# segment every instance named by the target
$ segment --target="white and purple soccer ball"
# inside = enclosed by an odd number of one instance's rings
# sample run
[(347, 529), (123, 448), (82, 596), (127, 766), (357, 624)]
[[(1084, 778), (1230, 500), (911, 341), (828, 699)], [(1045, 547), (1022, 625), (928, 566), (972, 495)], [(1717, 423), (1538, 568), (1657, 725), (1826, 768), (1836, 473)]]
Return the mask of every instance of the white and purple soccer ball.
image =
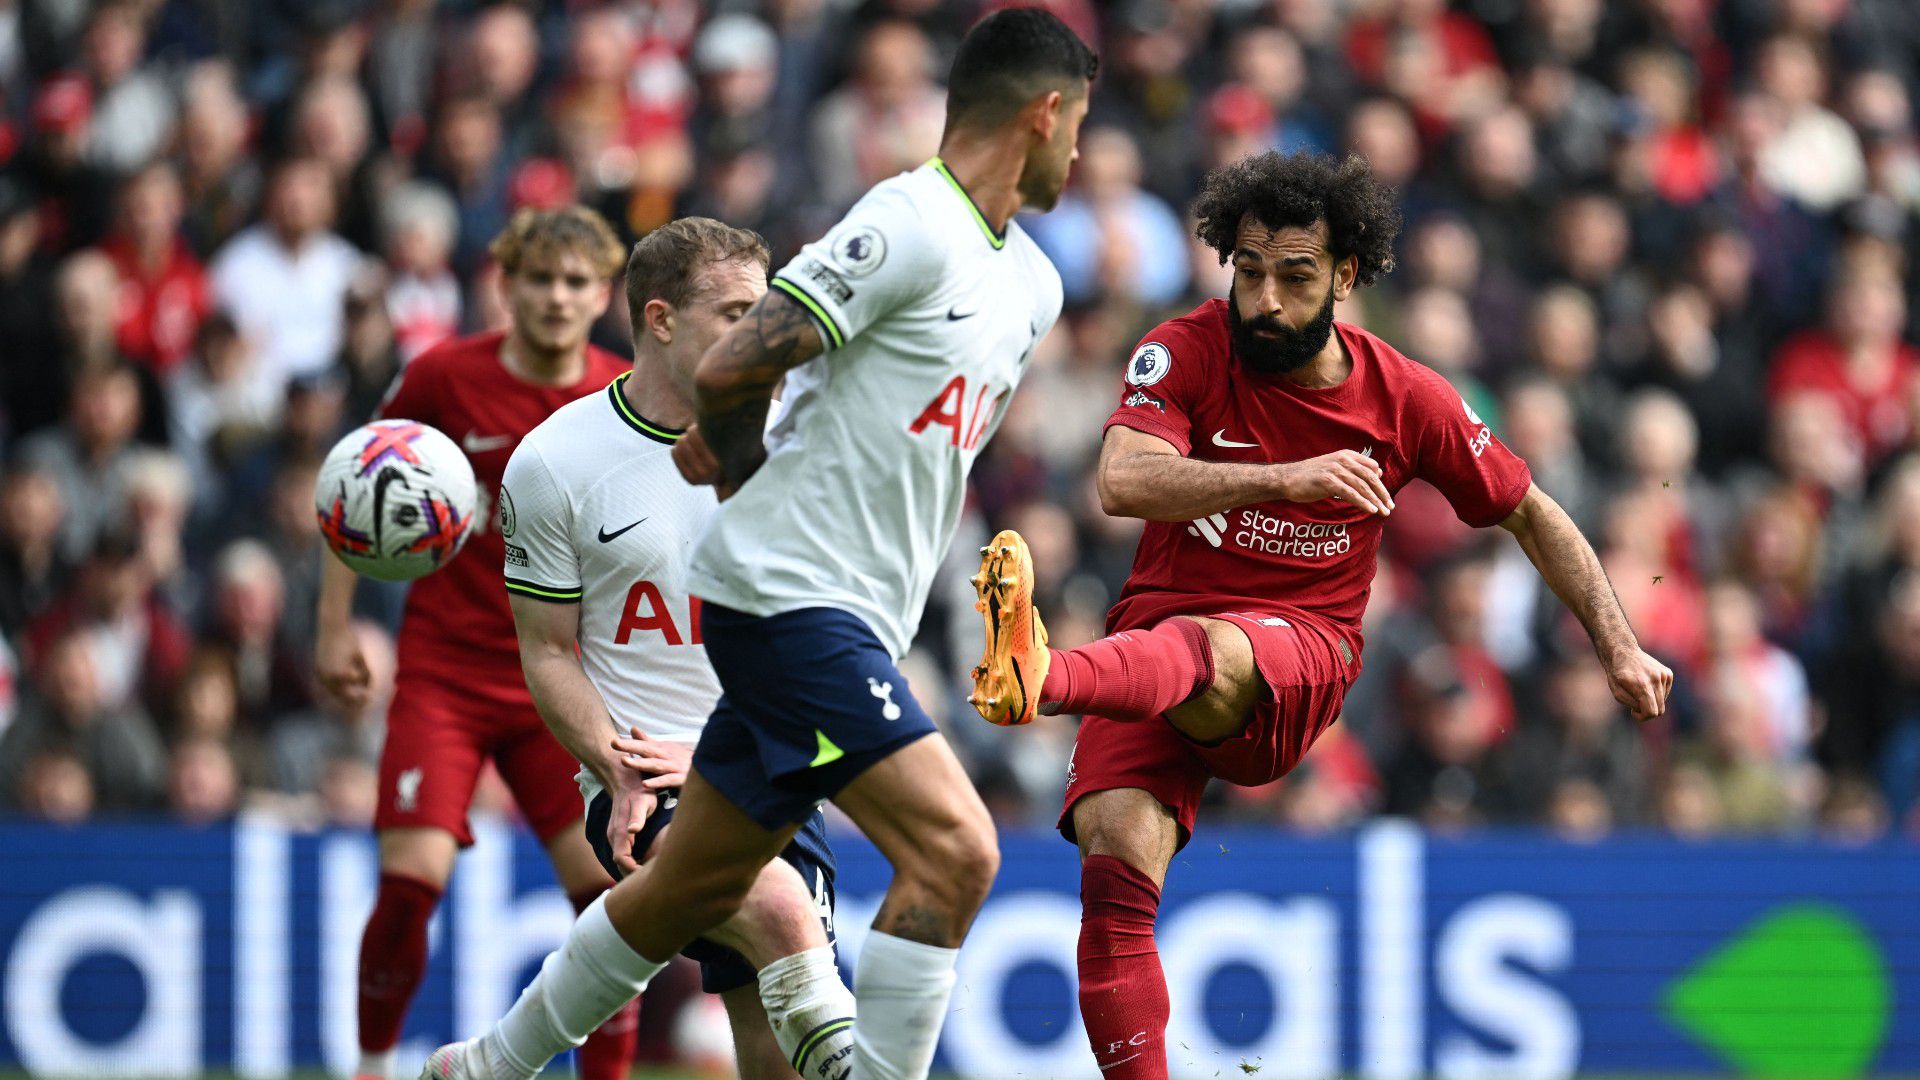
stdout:
[(476, 482), (469, 460), (452, 440), (433, 427), (412, 420), (389, 419), (372, 422), (349, 433), (333, 446), (320, 468), (315, 493), (315, 510), (328, 547), (348, 566), (362, 575), (386, 581), (409, 581), (424, 576), (451, 561), (473, 530), (476, 504)]

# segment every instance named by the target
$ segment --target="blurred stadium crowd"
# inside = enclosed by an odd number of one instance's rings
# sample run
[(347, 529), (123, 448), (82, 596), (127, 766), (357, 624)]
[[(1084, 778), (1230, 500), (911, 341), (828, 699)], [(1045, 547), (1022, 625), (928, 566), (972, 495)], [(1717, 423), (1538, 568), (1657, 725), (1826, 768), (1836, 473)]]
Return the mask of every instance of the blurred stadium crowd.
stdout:
[[(976, 476), (974, 506), (908, 669), (1005, 821), (1052, 823), (1075, 727), (1067, 716), (1008, 733), (977, 723), (962, 698), (978, 630), (966, 581), (973, 543), (1005, 525), (1032, 541), (1057, 643), (1092, 639), (1130, 563), (1137, 526), (1101, 515), (1089, 476), (1132, 344), (1157, 320), (1224, 291), (1227, 276), (1187, 233), (1183, 207), (1208, 168), (1267, 147), (1360, 153), (1405, 196), (1400, 269), (1340, 312), (1447, 375), (1592, 537), (1644, 642), (1680, 673), (1671, 719), (1638, 730), (1615, 703), (1585, 642), (1506, 536), (1466, 531), (1431, 489), (1401, 496), (1368, 615), (1366, 667), (1344, 718), (1296, 775), (1268, 789), (1219, 789), (1215, 818), (1330, 830), (1382, 812), (1446, 827), (1538, 823), (1579, 838), (1648, 825), (1678, 832), (1920, 832), (1920, 274), (1919, 12), (1909, 0), (1061, 0), (1051, 5), (1103, 53), (1076, 182), (1056, 213), (1025, 221), (1061, 269), (1068, 306)], [(517, 205), (587, 202), (632, 238), (679, 213), (708, 214), (765, 232), (782, 261), (874, 182), (929, 157), (942, 127), (941, 73), (978, 0), (628, 0), (485, 4), (460, 0), (0, 0), (0, 806), (59, 822), (135, 812), (209, 822), (257, 805), (312, 823), (369, 820), (383, 709), (348, 713), (317, 695), (309, 661), (321, 544), (310, 507), (315, 462), (341, 431), (365, 418), (400, 365), (443, 336), (500, 323), (485, 246)], [(366, 586), (363, 632), (388, 684), (399, 592)], [(595, 339), (628, 352), (617, 309)]]

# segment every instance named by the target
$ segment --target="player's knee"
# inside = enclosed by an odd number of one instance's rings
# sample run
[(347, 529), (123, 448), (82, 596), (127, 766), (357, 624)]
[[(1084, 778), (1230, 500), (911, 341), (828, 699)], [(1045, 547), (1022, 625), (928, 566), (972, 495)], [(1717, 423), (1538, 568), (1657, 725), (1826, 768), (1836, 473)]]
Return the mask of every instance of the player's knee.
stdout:
[(406, 877), (444, 889), (451, 875), (458, 851), (457, 841), (451, 834), (439, 829), (420, 827), (385, 829), (379, 834), (379, 865), (382, 873)]
[(798, 874), (785, 862), (775, 860), (766, 867), (734, 917), (734, 923), (743, 934), (783, 955), (825, 943), (815, 900)]
[(1219, 707), (1233, 706), (1248, 695), (1248, 687), (1259, 682), (1252, 646), (1244, 630), (1228, 621), (1219, 619), (1206, 619), (1201, 622), (1207, 634), (1213, 669), (1212, 679), (1202, 692), (1200, 697)]
[(1118, 789), (1096, 793), (1081, 800), (1074, 808), (1074, 826), (1083, 856), (1104, 855), (1116, 858), (1156, 878), (1163, 876), (1177, 843), (1177, 828), (1170, 811), (1147, 792), (1137, 789)]

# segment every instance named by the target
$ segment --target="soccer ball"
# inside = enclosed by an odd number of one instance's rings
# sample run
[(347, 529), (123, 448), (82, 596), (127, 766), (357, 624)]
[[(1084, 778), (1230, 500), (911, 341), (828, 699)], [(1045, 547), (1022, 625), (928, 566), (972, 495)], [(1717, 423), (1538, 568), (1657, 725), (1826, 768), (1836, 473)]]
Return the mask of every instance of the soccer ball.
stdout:
[(346, 435), (332, 448), (320, 468), (315, 493), (315, 506), (322, 534), (334, 554), (357, 573), (383, 581), (410, 581), (436, 570), (454, 557), (473, 530), (477, 486), (469, 461), (453, 441), (433, 427), (410, 420), (388, 419), (372, 422)]

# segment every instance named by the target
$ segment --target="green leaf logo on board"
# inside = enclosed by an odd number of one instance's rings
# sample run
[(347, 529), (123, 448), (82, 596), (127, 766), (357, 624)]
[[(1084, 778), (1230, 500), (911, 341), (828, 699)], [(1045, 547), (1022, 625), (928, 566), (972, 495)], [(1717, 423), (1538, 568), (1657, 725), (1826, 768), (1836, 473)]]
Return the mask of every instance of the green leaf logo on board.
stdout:
[(1857, 1076), (1868, 1072), (1886, 1037), (1892, 991), (1881, 949), (1859, 923), (1844, 911), (1816, 903), (1781, 906), (1747, 927), (1667, 987), (1663, 1004), (1668, 1019), (1721, 1057), (1733, 1069), (1747, 1076), (1803, 1078)]

